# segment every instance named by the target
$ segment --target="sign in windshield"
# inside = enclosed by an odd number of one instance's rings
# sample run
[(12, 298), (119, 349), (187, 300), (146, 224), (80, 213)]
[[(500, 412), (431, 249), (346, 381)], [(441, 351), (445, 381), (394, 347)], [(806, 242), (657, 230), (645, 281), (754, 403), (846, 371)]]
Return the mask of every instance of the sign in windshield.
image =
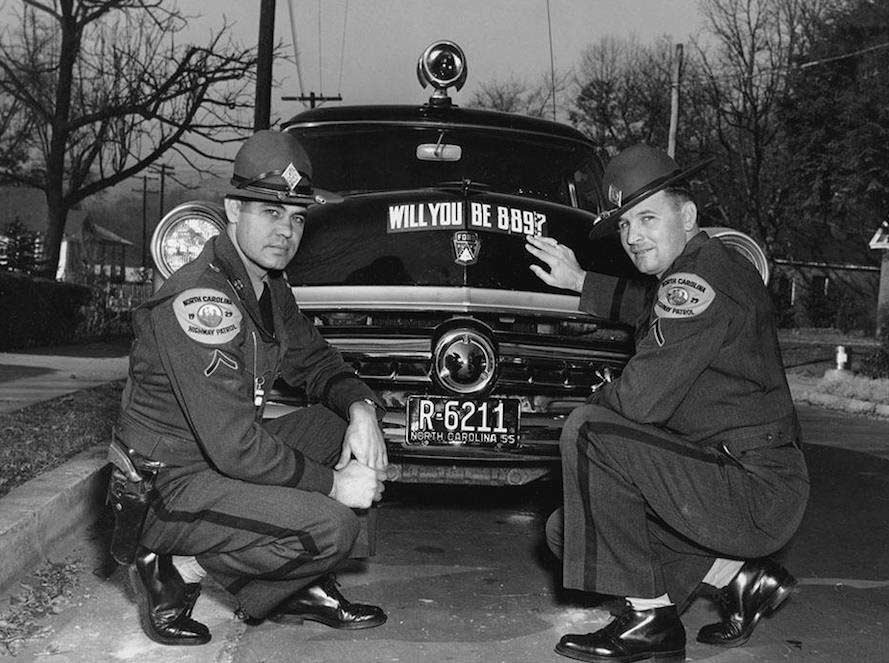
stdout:
[(393, 233), (438, 230), (475, 229), (524, 236), (540, 236), (545, 235), (547, 217), (545, 213), (523, 208), (477, 201), (441, 201), (437, 202), (414, 202), (390, 205), (388, 209), (388, 221), (387, 232)]

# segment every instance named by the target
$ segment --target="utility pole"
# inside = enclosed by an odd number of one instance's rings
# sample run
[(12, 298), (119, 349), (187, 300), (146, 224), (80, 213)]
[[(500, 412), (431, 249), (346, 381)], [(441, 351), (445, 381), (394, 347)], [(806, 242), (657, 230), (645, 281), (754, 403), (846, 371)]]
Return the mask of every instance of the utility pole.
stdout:
[[(156, 193), (156, 191), (148, 191), (148, 181), (157, 179), (155, 178), (150, 178), (146, 175), (142, 175), (142, 185), (141, 190), (142, 194), (142, 235), (141, 258), (141, 265), (144, 270), (147, 266), (147, 193)], [(140, 189), (133, 189), (133, 191), (139, 191)]]
[(175, 169), (174, 167), (167, 164), (158, 164), (155, 168), (159, 174), (160, 184), (160, 188), (159, 192), (160, 196), (159, 203), (159, 219), (163, 217), (165, 211), (164, 208), (165, 183), (166, 177), (168, 172), (172, 173)]
[(882, 334), (887, 331), (885, 327), (889, 324), (889, 219), (882, 222), (869, 243), (869, 248), (873, 250), (880, 250), (882, 255), (878, 295), (876, 324), (877, 338), (881, 338)]
[(678, 127), (678, 122), (680, 99), (680, 87), (681, 71), (683, 56), (683, 44), (676, 44), (672, 73), (671, 96), (671, 105), (670, 122), (667, 153), (671, 158), (675, 158), (676, 142), (676, 138)]
[(311, 109), (316, 107), (316, 102), (331, 101), (342, 101), (342, 95), (331, 96), (317, 95), (313, 92), (311, 92), (307, 95), (291, 96), (284, 96), (280, 99), (287, 101), (309, 101)]
[(275, 0), (260, 0), (260, 16), (259, 25), (257, 71), (254, 113), (254, 131), (270, 128), (272, 72), (274, 35)]

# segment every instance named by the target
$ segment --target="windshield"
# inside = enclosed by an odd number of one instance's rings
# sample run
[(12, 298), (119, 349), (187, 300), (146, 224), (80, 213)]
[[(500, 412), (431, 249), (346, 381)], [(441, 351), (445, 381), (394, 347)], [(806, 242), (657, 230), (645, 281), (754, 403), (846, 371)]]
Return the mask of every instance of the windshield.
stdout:
[(394, 124), (338, 124), (318, 127), (293, 127), (309, 154), (313, 167), (313, 185), (344, 194), (364, 192), (407, 190), (439, 186), (444, 183), (469, 181), (475, 186), (492, 192), (512, 194), (577, 207), (596, 213), (601, 208), (597, 183), (601, 177), (597, 160), (591, 147), (554, 136), (483, 127), (429, 127)]

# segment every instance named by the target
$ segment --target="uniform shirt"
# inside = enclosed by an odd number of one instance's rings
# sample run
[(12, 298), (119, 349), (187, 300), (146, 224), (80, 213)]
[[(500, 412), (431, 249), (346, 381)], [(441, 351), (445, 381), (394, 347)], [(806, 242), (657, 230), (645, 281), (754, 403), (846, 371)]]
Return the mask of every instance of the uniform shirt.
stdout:
[(208, 241), (198, 258), (176, 271), (151, 300), (134, 311), (135, 342), (131, 351), (128, 381), (123, 392), (120, 437), (129, 447), (154, 460), (178, 466), (195, 466), (196, 471), (212, 466), (225, 475), (253, 483), (291, 486), (328, 494), (332, 487), (333, 471), (289, 447), (264, 428), (261, 421), (267, 392), (278, 376), (293, 386), (304, 386), (310, 401), (322, 403), (347, 420), (349, 406), (358, 400), (376, 397), (317, 331), (311, 320), (299, 311), (283, 274), (273, 272), (268, 280), (274, 309), (274, 329), (264, 329), (260, 308), (243, 263), (227, 235), (223, 233)]
[(633, 284), (602, 275), (587, 274), (581, 299), (581, 309), (626, 320), (636, 322), (638, 348), (619, 377), (596, 393), (599, 403), (636, 422), (661, 426), (692, 441), (703, 441), (734, 429), (772, 423), (796, 416), (780, 354), (770, 298), (757, 270), (742, 255), (701, 231), (693, 237), (660, 280), (649, 277)]

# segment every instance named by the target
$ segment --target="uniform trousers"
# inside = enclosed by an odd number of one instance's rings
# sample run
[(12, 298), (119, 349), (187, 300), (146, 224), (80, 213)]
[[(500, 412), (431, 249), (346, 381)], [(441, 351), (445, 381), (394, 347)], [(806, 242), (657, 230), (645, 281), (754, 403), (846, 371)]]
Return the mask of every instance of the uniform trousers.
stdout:
[[(227, 477), (203, 465), (199, 468), (165, 468), (160, 470), (156, 484), (159, 494), (148, 514), (142, 536), (142, 545), (158, 553), (195, 556), (200, 565), (238, 600), (240, 607), (252, 617), (263, 618), (285, 599), (347, 558), (359, 533), (359, 519), (351, 509), (322, 494), (289, 487), (251, 483)], [(264, 423), (265, 427), (283, 442), (331, 468), (340, 455), (347, 422), (323, 406), (313, 406)]]
[(730, 455), (698, 443), (693, 443), (658, 427), (635, 423), (604, 407), (590, 404), (576, 408), (565, 422), (560, 441), (563, 470), (564, 513), (555, 512), (547, 525), (549, 540), (558, 539), (558, 529), (562, 529), (563, 551), (554, 550), (563, 560), (563, 584), (568, 588), (626, 597), (653, 598), (668, 593), (675, 604), (682, 604), (690, 597), (716, 558), (749, 559), (773, 554), (787, 543), (802, 519), (809, 492), (808, 473), (797, 440), (776, 448), (758, 448)]

